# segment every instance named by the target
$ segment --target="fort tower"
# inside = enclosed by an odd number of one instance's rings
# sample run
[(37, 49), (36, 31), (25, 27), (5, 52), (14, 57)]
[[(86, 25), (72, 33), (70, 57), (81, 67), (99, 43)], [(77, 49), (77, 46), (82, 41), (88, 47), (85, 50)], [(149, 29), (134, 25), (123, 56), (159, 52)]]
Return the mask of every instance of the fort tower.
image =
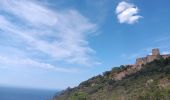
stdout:
[(157, 48), (153, 49), (152, 50), (152, 55), (155, 56), (159, 56), (160, 54), (159, 49)]

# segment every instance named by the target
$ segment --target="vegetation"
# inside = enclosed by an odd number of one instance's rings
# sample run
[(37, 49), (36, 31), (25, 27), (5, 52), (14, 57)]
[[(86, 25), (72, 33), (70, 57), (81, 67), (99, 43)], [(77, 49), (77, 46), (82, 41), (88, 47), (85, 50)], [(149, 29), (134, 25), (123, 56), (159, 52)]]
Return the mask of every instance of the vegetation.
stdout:
[(71, 100), (87, 100), (87, 94), (82, 92), (77, 92), (73, 93), (73, 95), (71, 95)]
[(78, 87), (64, 91), (60, 95), (55, 97), (54, 100), (170, 100), (170, 58), (166, 59), (162, 59), (156, 60), (143, 66), (142, 69), (135, 73), (131, 74), (127, 76), (121, 80), (114, 80), (112, 76), (116, 73), (120, 72), (127, 69), (127, 67), (123, 66), (114, 68), (110, 71), (104, 72), (103, 75), (99, 75), (81, 83)]

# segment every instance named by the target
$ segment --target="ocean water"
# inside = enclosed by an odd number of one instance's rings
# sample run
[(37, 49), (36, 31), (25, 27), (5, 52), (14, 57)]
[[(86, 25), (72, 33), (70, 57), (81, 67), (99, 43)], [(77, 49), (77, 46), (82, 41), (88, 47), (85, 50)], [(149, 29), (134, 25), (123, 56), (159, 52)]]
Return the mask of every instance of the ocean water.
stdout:
[(46, 90), (30, 89), (17, 88), (1, 87), (0, 88), (0, 100), (52, 100), (52, 98), (56, 93), (58, 91)]

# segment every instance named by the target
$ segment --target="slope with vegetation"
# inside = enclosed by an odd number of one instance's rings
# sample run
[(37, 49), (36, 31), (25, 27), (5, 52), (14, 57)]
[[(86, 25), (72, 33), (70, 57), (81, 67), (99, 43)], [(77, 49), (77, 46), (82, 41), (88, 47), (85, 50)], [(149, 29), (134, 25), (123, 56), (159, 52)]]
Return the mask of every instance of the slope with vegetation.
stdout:
[(111, 71), (107, 71), (102, 74), (104, 75), (99, 75), (92, 78), (88, 80), (83, 82), (78, 86), (74, 88), (68, 88), (67, 90), (63, 91), (58, 95), (54, 97), (54, 100), (170, 100), (170, 58), (164, 59), (162, 58), (158, 60), (155, 60), (142, 66), (142, 68), (138, 71), (134, 73), (125, 76), (123, 79), (119, 80), (115, 80), (112, 76), (116, 73), (121, 72), (127, 69), (128, 68), (124, 66), (118, 67), (113, 68)]

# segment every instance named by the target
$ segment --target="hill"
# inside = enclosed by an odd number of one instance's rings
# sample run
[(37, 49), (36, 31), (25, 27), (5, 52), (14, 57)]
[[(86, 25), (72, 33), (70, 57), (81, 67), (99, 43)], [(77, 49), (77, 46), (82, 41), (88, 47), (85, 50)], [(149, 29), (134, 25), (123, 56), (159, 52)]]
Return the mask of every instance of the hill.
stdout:
[[(140, 66), (133, 65), (129, 65), (125, 66), (121, 65), (120, 67), (114, 67), (111, 71), (107, 71), (100, 75), (93, 77), (88, 80), (81, 83), (77, 87), (73, 88), (69, 88), (63, 91), (58, 95), (55, 96), (53, 100), (170, 100), (170, 57), (165, 57), (167, 58), (160, 57), (159, 59), (155, 59), (152, 61), (145, 64), (141, 64)], [(116, 77), (121, 76), (121, 79)]]

